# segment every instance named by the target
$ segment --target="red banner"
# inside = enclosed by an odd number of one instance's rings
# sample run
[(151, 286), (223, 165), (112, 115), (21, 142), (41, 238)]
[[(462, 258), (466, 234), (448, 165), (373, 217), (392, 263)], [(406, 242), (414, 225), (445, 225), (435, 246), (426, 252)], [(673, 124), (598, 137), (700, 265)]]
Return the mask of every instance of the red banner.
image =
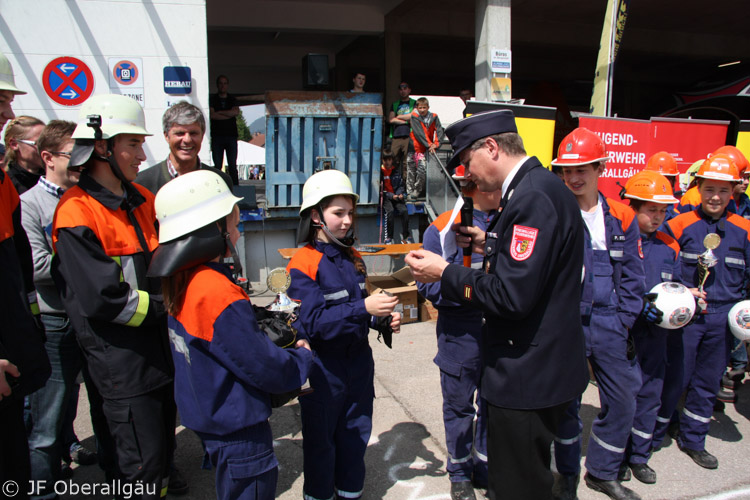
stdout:
[(588, 128), (599, 135), (603, 140), (610, 159), (599, 181), (599, 189), (606, 196), (619, 200), (620, 185), (624, 186), (627, 180), (633, 175), (644, 168), (649, 157), (658, 151), (667, 151), (677, 159), (680, 172), (684, 172), (695, 161), (706, 156), (724, 144), (729, 122), (721, 121), (656, 118), (650, 121), (629, 119), (586, 116), (579, 119), (580, 126)]

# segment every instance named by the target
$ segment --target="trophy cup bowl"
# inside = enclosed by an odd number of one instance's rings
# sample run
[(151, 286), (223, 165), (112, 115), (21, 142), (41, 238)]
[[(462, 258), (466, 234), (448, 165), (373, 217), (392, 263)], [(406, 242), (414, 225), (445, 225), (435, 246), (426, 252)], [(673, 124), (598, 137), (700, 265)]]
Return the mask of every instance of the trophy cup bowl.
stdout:
[(716, 249), (720, 245), (721, 239), (719, 235), (715, 233), (710, 233), (703, 239), (703, 244), (706, 249), (698, 258), (698, 288), (700, 292), (702, 292), (706, 281), (710, 273), (709, 269), (717, 264), (718, 260), (712, 250)]

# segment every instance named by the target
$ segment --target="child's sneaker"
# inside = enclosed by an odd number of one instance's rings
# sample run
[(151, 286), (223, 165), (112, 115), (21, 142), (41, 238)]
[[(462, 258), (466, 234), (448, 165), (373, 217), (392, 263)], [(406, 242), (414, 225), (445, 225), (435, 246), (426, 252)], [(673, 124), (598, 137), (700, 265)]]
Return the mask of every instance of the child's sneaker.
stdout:
[(387, 238), (384, 241), (384, 243), (385, 245), (389, 245), (393, 244), (393, 239), (389, 238)]
[(410, 236), (409, 235), (406, 239), (402, 239), (402, 243), (405, 244), (413, 244), (415, 243), (412, 237)]

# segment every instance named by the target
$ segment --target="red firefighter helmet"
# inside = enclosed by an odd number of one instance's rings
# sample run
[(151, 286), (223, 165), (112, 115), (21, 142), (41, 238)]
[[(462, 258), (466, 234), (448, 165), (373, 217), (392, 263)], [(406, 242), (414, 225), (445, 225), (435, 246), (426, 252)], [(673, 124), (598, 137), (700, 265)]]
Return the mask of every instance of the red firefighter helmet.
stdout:
[(717, 154), (710, 157), (703, 162), (695, 176), (696, 178), (700, 178), (732, 182), (737, 182), (741, 181), (738, 169), (732, 158), (725, 154)]
[(679, 172), (676, 161), (672, 155), (665, 151), (660, 151), (650, 157), (644, 170), (658, 172), (664, 176), (675, 176), (679, 174)]
[(577, 166), (609, 160), (602, 139), (595, 133), (583, 127), (579, 127), (565, 137), (560, 144), (558, 150), (558, 156), (552, 161), (552, 165), (569, 166)]
[(719, 148), (713, 152), (711, 156), (719, 154), (723, 154), (729, 156), (734, 162), (738, 169), (740, 175), (747, 171), (748, 165), (748, 161), (743, 153), (736, 146), (726, 145)]
[(458, 181), (465, 180), (466, 178), (465, 170), (465, 166), (461, 164), (456, 167), (452, 176), (453, 179)]
[(673, 204), (679, 201), (673, 196), (673, 192), (670, 181), (663, 175), (657, 172), (649, 170), (644, 170), (637, 173), (628, 180), (625, 187), (625, 198), (664, 204)]

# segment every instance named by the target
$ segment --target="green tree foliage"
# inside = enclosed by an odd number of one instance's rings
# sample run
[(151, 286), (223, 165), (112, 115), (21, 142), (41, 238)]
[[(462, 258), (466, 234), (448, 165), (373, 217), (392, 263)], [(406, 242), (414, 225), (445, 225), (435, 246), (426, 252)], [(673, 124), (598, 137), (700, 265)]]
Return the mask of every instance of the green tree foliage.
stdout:
[(252, 138), (250, 131), (244, 117), (241, 112), (237, 117), (236, 124), (237, 122), (238, 139), (244, 141), (250, 141)]

